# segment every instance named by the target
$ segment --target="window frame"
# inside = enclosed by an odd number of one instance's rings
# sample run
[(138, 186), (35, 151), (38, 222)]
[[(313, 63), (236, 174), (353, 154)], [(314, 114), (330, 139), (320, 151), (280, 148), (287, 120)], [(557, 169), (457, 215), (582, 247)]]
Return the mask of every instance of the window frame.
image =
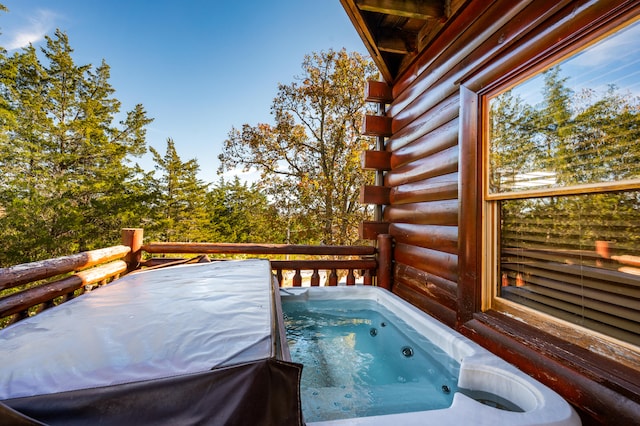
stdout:
[[(532, 198), (547, 196), (577, 195), (625, 190), (640, 190), (640, 180), (634, 180), (577, 185), (564, 188), (535, 189), (504, 194), (490, 194), (488, 188), (488, 106), (490, 98), (516, 85), (573, 55), (576, 50), (582, 50), (635, 21), (640, 19), (637, 8), (631, 7), (601, 20), (582, 33), (576, 31), (572, 37), (560, 38), (530, 53), (523, 47), (516, 56), (517, 66), (507, 60), (496, 61), (497, 65), (490, 65), (461, 80), (461, 172), (461, 240), (460, 249), (475, 247), (475, 255), (461, 255), (460, 270), (470, 269), (475, 272), (475, 277), (462, 276), (460, 293), (461, 306), (472, 307), (459, 313), (459, 323), (478, 321), (490, 324), (497, 318), (505, 318), (509, 321), (524, 324), (546, 333), (561, 341), (566, 342), (640, 371), (640, 347), (563, 320), (498, 296), (499, 270), (499, 204), (500, 200)], [(483, 218), (475, 225), (467, 224), (474, 216)], [(475, 177), (475, 186), (467, 183)], [(465, 162), (465, 156), (473, 157), (469, 162)]]

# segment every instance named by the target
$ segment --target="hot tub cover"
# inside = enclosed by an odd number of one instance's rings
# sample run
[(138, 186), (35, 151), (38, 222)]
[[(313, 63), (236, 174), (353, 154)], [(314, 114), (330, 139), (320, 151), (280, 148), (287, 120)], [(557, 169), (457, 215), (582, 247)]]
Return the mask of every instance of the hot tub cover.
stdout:
[(271, 276), (271, 269), (268, 260), (244, 260), (178, 266), (129, 274), (107, 286), (0, 330), (0, 400), (8, 407), (45, 423), (156, 424), (301, 424), (299, 389), (300, 365), (289, 362), (286, 350), (277, 344), (284, 333), (278, 317), (279, 298)]

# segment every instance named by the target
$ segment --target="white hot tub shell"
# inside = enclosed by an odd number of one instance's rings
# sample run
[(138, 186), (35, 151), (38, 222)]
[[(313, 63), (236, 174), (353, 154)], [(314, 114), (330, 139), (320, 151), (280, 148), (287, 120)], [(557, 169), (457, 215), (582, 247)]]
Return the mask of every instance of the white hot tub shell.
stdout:
[(520, 407), (524, 412), (507, 411), (484, 404), (460, 392), (455, 393), (451, 406), (445, 409), (316, 422), (306, 424), (317, 426), (342, 425), (399, 425), (403, 426), (433, 424), (440, 426), (468, 424), (478, 426), (494, 426), (499, 425), (522, 426), (545, 425), (549, 426), (580, 425), (581, 421), (571, 406), (554, 391), (462, 335), (446, 326), (390, 292), (377, 287), (364, 286), (287, 288), (281, 290), (281, 297), (309, 300), (344, 299), (363, 299), (375, 301), (385, 307), (460, 363), (459, 388), (496, 395)]

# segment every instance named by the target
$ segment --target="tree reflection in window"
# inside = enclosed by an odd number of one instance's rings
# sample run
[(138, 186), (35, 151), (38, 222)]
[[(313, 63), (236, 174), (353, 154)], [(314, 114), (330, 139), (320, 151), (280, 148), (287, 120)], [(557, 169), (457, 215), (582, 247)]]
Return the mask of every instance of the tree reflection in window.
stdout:
[[(490, 100), (489, 192), (493, 194), (544, 188), (554, 188), (585, 184), (609, 182), (640, 178), (640, 44), (628, 45), (627, 40), (640, 39), (640, 25), (636, 23), (597, 44), (503, 93)], [(616, 49), (624, 49), (619, 56), (611, 56)]]
[(488, 198), (498, 205), (500, 254), (499, 265), (494, 265), (499, 273), (497, 296), (628, 342), (640, 346), (640, 43), (640, 24), (635, 23), (489, 100), (488, 133)]

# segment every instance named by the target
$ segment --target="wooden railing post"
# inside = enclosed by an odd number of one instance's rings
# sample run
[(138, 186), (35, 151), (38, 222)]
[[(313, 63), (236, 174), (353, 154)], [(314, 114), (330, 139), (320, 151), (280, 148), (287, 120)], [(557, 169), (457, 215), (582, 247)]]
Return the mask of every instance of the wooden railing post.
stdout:
[(127, 272), (132, 271), (139, 267), (141, 261), (142, 253), (141, 249), (143, 242), (143, 228), (124, 228), (121, 232), (121, 240), (123, 245), (130, 247), (131, 251), (125, 256), (124, 260), (127, 265)]
[(377, 236), (378, 256), (377, 285), (390, 291), (391, 291), (392, 287), (392, 236), (388, 234), (381, 234)]

